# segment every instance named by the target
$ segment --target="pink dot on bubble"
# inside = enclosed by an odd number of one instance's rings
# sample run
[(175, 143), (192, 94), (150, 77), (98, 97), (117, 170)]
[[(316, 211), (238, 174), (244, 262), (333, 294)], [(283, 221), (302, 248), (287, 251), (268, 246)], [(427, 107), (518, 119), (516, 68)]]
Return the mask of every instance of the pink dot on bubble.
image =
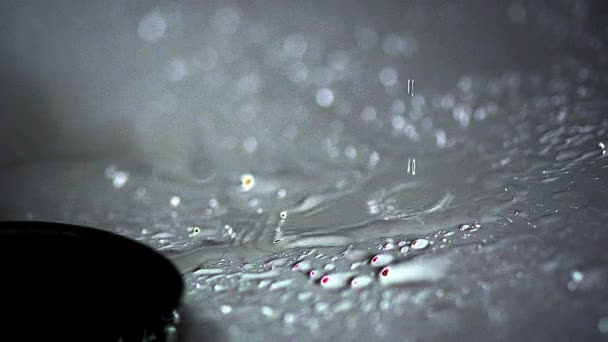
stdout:
[(298, 263), (294, 265), (293, 268), (294, 270), (299, 268), (300, 266), (300, 264)]
[(325, 284), (329, 281), (329, 277), (327, 276), (322, 279), (322, 283)]
[(317, 273), (315, 271), (311, 271), (310, 274), (310, 276), (313, 276)]
[(384, 268), (381, 273), (381, 275), (385, 277), (388, 276), (389, 272), (389, 268), (387, 267), (388, 268)]
[(372, 262), (377, 262), (378, 260), (378, 256), (374, 256), (372, 260)]

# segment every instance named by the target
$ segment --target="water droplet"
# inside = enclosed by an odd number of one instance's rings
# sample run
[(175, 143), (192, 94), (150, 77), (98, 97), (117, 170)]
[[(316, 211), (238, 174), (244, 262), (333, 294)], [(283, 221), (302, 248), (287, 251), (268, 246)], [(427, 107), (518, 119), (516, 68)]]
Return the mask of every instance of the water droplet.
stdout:
[(174, 197), (171, 197), (170, 202), (171, 207), (178, 207), (180, 205), (181, 201), (180, 197), (176, 196), (172, 196)]
[(158, 41), (163, 38), (167, 29), (167, 24), (165, 19), (161, 15), (161, 14), (155, 11), (148, 14), (141, 19), (138, 25), (137, 31), (140, 38), (145, 41), (150, 43), (154, 43)]
[(426, 248), (429, 244), (430, 243), (429, 240), (425, 239), (415, 239), (411, 244), (411, 248), (414, 249), (418, 250)]
[(438, 280), (444, 276), (448, 264), (446, 260), (436, 259), (417, 259), (399, 264), (387, 266), (382, 269), (379, 276), (381, 284), (386, 285)]
[(367, 275), (361, 275), (357, 276), (351, 280), (351, 287), (355, 289), (358, 289), (363, 288), (368, 286), (372, 283), (373, 279), (373, 278)]
[(339, 273), (332, 273), (325, 276), (321, 278), (320, 283), (321, 287), (327, 289), (341, 289), (347, 286), (349, 280), (354, 274), (350, 272), (343, 272)]
[(395, 247), (394, 243), (390, 242), (386, 242), (388, 243), (383, 244), (382, 249), (385, 250), (391, 250), (395, 249)]
[(472, 227), (468, 224), (462, 224), (459, 228), (460, 231), (465, 231), (470, 229)]
[(379, 74), (380, 82), (386, 87), (391, 87), (397, 84), (399, 79), (397, 71), (394, 68), (390, 67), (386, 67), (381, 70)]
[(333, 104), (334, 100), (334, 95), (332, 91), (330, 89), (326, 88), (320, 88), (316, 93), (315, 98), (318, 105), (322, 107), (327, 108), (331, 106)]
[(230, 314), (232, 311), (232, 307), (229, 305), (221, 305), (220, 307), (220, 311), (225, 315)]
[(260, 312), (265, 316), (270, 318), (275, 316), (275, 310), (267, 306), (262, 306)]
[(374, 267), (381, 267), (386, 265), (390, 263), (394, 260), (394, 257), (390, 254), (379, 254), (374, 256), (373, 256), (370, 262), (370, 264)]
[(307, 260), (302, 260), (293, 265), (292, 270), (297, 271), (307, 272), (308, 271), (312, 268), (312, 264)]
[(311, 270), (309, 273), (309, 277), (311, 280), (315, 280), (320, 278), (322, 275), (322, 273), (318, 270)]
[(284, 288), (289, 286), (295, 280), (291, 279), (286, 279), (271, 283), (269, 289), (272, 291)]
[(198, 227), (188, 227), (189, 237), (194, 237), (200, 234), (201, 233), (201, 229)]
[(255, 178), (250, 174), (243, 174), (240, 179), (241, 181), (241, 190), (245, 192), (246, 192), (252, 189), (255, 185)]
[(123, 187), (126, 183), (127, 182), (129, 177), (128, 173), (120, 171), (118, 171), (114, 173), (112, 182), (113, 186), (113, 187), (118, 189)]
[(277, 198), (280, 199), (284, 198), (286, 196), (287, 192), (285, 189), (282, 188), (277, 191)]

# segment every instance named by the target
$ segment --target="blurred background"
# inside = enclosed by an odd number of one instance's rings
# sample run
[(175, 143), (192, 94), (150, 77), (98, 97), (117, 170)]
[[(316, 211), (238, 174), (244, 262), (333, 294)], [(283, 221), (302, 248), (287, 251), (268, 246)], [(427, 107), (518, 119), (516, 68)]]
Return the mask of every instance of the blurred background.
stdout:
[[(172, 257), (185, 274), (187, 293), (184, 303), (194, 317), (184, 330), (203, 338), (235, 340), (292, 339), (312, 340), (543, 339), (605, 338), (608, 332), (606, 244), (606, 165), (608, 35), (604, 1), (318, 1), (302, 3), (279, 1), (7, 1), (0, 3), (0, 177), (0, 216), (9, 219), (51, 220), (99, 227), (139, 240)], [(391, 256), (389, 267), (421, 262), (402, 278), (385, 282), (369, 259), (380, 252)], [(295, 263), (304, 259), (325, 274), (345, 277), (333, 292), (327, 292), (318, 279), (290, 270)], [(360, 292), (349, 281), (363, 275), (370, 286)], [(423, 248), (411, 247), (415, 239), (424, 239)], [(408, 93), (408, 80), (415, 80), (414, 93)]]

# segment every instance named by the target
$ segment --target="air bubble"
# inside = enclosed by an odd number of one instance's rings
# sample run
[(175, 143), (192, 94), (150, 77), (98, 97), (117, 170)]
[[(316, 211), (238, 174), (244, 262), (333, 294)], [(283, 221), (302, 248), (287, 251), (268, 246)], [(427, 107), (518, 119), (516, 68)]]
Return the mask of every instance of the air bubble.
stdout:
[(280, 218), (284, 220), (285, 219), (287, 218), (287, 211), (281, 211), (279, 215)]

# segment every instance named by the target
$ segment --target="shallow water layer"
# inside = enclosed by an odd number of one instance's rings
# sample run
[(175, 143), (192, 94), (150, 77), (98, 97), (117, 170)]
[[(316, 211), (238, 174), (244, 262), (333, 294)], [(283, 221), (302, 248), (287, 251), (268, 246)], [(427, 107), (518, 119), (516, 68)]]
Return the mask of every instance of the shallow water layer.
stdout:
[[(422, 2), (346, 8), (337, 2), (297, 8), (286, 4), (210, 4), (203, 10), (191, 4), (138, 5), (130, 25), (117, 25), (137, 41), (140, 60), (133, 72), (142, 77), (128, 80), (124, 97), (112, 100), (112, 106), (132, 119), (135, 127), (125, 128), (134, 138), (122, 152), (101, 155), (53, 154), (16, 161), (0, 170), (0, 214), (5, 218), (61, 221), (108, 229), (148, 244), (171, 258), (183, 272), (187, 287), (182, 334), (187, 341), (203, 337), (232, 340), (313, 340), (560, 339), (605, 337), (608, 332), (606, 243), (608, 122), (606, 94), (606, 35), (593, 26), (593, 1), (570, 6), (567, 2), (505, 3), (487, 13), (474, 1), (461, 6)], [(415, 93), (407, 93), (408, 79), (416, 79)], [(510, 52), (524, 50), (527, 57), (507, 56)], [(269, 21), (267, 11), (285, 14)], [(113, 74), (115, 65), (102, 63)]]

